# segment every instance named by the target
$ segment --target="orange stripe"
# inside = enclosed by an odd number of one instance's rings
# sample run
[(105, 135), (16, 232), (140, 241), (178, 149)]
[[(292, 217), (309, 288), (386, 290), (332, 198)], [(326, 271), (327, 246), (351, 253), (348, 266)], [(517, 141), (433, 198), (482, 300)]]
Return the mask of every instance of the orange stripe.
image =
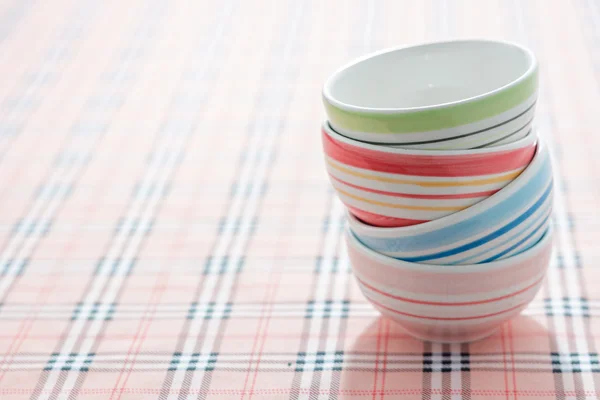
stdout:
[(435, 200), (454, 199), (463, 199), (483, 197), (488, 197), (498, 192), (500, 189), (477, 192), (473, 192), (453, 194), (413, 194), (407, 193), (389, 192), (365, 187), (353, 184), (343, 180), (329, 173), (330, 178), (342, 184), (358, 190), (389, 196), (406, 198)]
[(346, 192), (336, 187), (337, 192), (353, 199), (375, 205), (398, 209), (402, 209), (422, 211), (459, 211), (469, 207), (470, 206), (439, 206), (435, 207), (431, 206), (428, 207), (424, 206), (416, 206), (402, 205), (387, 203), (369, 199), (364, 198)]
[(388, 183), (409, 184), (425, 187), (449, 187), (472, 186), (483, 185), (511, 181), (515, 178), (520, 175), (524, 168), (507, 174), (492, 178), (481, 179), (477, 179), (466, 181), (431, 182), (427, 181), (417, 181), (402, 179), (384, 177), (367, 174), (352, 170), (333, 163), (330, 159), (326, 161), (331, 167), (340, 171), (360, 178), (364, 178), (376, 181), (384, 182)]

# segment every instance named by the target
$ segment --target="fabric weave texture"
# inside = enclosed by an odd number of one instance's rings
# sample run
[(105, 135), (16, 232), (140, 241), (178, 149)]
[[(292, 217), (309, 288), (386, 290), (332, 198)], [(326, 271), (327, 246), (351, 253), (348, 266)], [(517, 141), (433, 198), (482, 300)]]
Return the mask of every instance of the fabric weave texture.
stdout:
[[(594, 0), (418, 0), (301, 0), (188, 0), (8, 0), (0, 2), (0, 215), (0, 399), (596, 399), (600, 392), (600, 269), (599, 159), (600, 3)], [(320, 93), (325, 77), (355, 57), (383, 48), (458, 37), (483, 37), (516, 41), (532, 48), (540, 61), (540, 93), (535, 123), (551, 150), (555, 174), (555, 250), (546, 280), (536, 300), (518, 317), (485, 341), (461, 345), (427, 344), (408, 337), (396, 324), (380, 317), (361, 294), (351, 272), (343, 239), (344, 209), (328, 183), (320, 140), (320, 127), (325, 115)]]

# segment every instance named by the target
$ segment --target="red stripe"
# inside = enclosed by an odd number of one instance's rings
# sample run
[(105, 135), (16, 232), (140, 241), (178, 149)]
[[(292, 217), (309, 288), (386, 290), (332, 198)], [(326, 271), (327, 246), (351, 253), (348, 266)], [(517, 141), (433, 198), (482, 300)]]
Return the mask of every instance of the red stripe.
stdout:
[(530, 285), (516, 292), (494, 298), (483, 300), (467, 302), (434, 302), (417, 300), (394, 295), (380, 290), (364, 282), (364, 281), (357, 277), (356, 278), (359, 282), (371, 290), (377, 293), (396, 300), (424, 305), (445, 306), (462, 306), (477, 305), (494, 302), (510, 298), (523, 293), (540, 283), (544, 279), (544, 275), (542, 277)]
[(394, 313), (401, 315), (420, 319), (442, 321), (457, 321), (470, 320), (481, 319), (495, 316), (503, 314), (520, 308), (529, 303), (525, 302), (518, 305), (498, 312), (482, 315), (467, 317), (457, 317), (453, 318), (449, 317), (432, 317), (412, 314), (403, 312), (390, 308), (379, 303), (373, 300), (367, 296), (370, 302), (377, 306)]
[(492, 190), (479, 192), (451, 194), (416, 194), (402, 193), (390, 192), (367, 188), (352, 184), (338, 178), (330, 174), (329, 175), (331, 178), (341, 183), (350, 187), (364, 191), (383, 195), (406, 198), (429, 199), (461, 199), (466, 198), (489, 197), (500, 190)]
[(525, 147), (507, 151), (500, 151), (482, 154), (450, 155), (425, 155), (401, 154), (362, 148), (336, 140), (323, 129), (322, 132), (323, 146), (326, 154), (337, 161), (350, 166), (381, 172), (418, 176), (444, 177), (477, 176), (504, 173), (527, 166), (533, 158), (537, 144), (533, 143)]
[(352, 206), (346, 205), (346, 206), (354, 216), (360, 220), (368, 225), (380, 227), (397, 227), (415, 225), (422, 223), (427, 222), (426, 220), (418, 220), (399, 218), (385, 216), (372, 213), (362, 210), (356, 208)]

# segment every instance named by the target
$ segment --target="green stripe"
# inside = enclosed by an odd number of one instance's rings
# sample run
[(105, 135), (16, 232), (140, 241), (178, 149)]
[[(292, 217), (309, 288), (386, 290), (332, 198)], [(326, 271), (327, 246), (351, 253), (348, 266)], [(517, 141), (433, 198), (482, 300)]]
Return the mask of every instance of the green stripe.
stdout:
[(538, 70), (536, 69), (529, 77), (518, 84), (506, 90), (480, 100), (437, 109), (395, 114), (369, 113), (354, 112), (343, 110), (324, 101), (325, 107), (330, 121), (335, 125), (349, 131), (375, 133), (409, 133), (433, 131), (455, 127), (472, 123), (489, 118), (515, 107), (533, 95), (538, 85)]

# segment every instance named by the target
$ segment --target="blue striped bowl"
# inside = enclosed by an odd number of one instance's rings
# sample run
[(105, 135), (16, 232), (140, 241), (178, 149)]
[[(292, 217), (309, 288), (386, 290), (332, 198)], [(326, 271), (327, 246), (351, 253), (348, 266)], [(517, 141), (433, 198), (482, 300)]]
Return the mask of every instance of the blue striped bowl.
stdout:
[(468, 208), (445, 217), (420, 224), (405, 227), (389, 228), (375, 227), (362, 222), (349, 212), (348, 216), (350, 227), (358, 239), (367, 247), (379, 253), (405, 261), (437, 265), (461, 265), (485, 263), (510, 257), (529, 249), (539, 241), (549, 227), (553, 200), (553, 187), (552, 168), (548, 150), (542, 141), (538, 139), (538, 147), (534, 158), (524, 171), (512, 182), (490, 197)]

